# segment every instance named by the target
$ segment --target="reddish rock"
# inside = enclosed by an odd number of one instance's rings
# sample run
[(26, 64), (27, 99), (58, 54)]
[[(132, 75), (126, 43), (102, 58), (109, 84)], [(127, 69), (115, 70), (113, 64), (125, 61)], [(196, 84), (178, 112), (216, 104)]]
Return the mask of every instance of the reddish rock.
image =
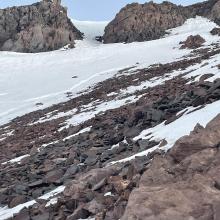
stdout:
[[(129, 202), (126, 208), (126, 211), (124, 215), (120, 220), (133, 220), (137, 219), (150, 220), (155, 220), (162, 219), (166, 220), (175, 219), (181, 220), (192, 219), (199, 219), (208, 220), (212, 219), (213, 213), (216, 217), (216, 220), (220, 218), (218, 210), (220, 203), (220, 191), (214, 188), (211, 180), (204, 177), (198, 174), (194, 176), (193, 180), (169, 184), (169, 185), (146, 187), (141, 187), (138, 189), (133, 191), (129, 199)], [(216, 207), (213, 209), (210, 207)]]
[(188, 17), (187, 12), (182, 6), (178, 6), (169, 2), (164, 2), (160, 4), (156, 4), (151, 1), (151, 2), (143, 4), (136, 4), (138, 3), (129, 4), (118, 13), (113, 21), (106, 27), (104, 37), (104, 43), (126, 42), (141, 41), (151, 40), (159, 38), (165, 34), (167, 29), (173, 28), (181, 25), (185, 22)]
[(107, 26), (103, 38), (105, 43), (125, 42), (144, 41), (150, 40), (157, 39), (165, 35), (166, 30), (182, 25), (187, 19), (195, 17), (197, 15), (206, 17), (220, 25), (220, 0), (210, 0), (204, 2), (185, 7), (176, 5), (166, 1), (160, 4), (157, 4), (152, 1), (148, 3), (142, 4), (135, 3), (129, 4), (121, 10), (116, 16)]
[(20, 204), (22, 204), (26, 202), (27, 200), (26, 196), (20, 195), (18, 196), (17, 196), (11, 200), (9, 204), (9, 208), (12, 208)]
[(64, 171), (60, 169), (59, 170), (55, 170), (51, 171), (46, 174), (44, 182), (45, 181), (47, 183), (59, 183), (64, 174)]
[(198, 125), (192, 133), (188, 136), (181, 138), (181, 140), (176, 143), (174, 147), (165, 157), (161, 156), (157, 156), (154, 158), (150, 167), (143, 175), (140, 182), (140, 187), (132, 191), (124, 214), (121, 220), (133, 220), (137, 219), (152, 220), (156, 220), (161, 219), (165, 220), (176, 219), (180, 220), (191, 219), (200, 219), (205, 220), (216, 219), (220, 219), (220, 214), (219, 210), (220, 204), (220, 183), (219, 179), (220, 167), (220, 154), (218, 149), (220, 141), (220, 133), (219, 129), (220, 123), (220, 115), (214, 119), (204, 128)]
[(192, 35), (190, 36), (186, 39), (187, 40), (179, 43), (182, 44), (181, 49), (187, 49), (185, 48), (192, 49), (196, 49), (202, 46), (204, 42), (205, 43), (206, 42), (204, 38), (203, 39), (200, 35), (196, 35), (194, 36)]

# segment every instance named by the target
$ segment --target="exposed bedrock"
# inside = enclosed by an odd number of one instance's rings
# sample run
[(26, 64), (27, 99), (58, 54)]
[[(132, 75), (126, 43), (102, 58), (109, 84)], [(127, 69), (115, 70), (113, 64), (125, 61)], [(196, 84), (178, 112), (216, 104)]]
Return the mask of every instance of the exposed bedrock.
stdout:
[(220, 137), (219, 127), (220, 125), (220, 114), (204, 128), (198, 124), (189, 136), (182, 137), (165, 157), (161, 156), (156, 156), (153, 161), (150, 167), (143, 175), (140, 181), (140, 187), (136, 189), (131, 193), (125, 213), (122, 220), (132, 220), (136, 219), (155, 220), (163, 220), (176, 219), (180, 220), (191, 219), (200, 219), (204, 220), (215, 219), (215, 220), (220, 219), (219, 207), (220, 201), (219, 181), (220, 155), (219, 151)]
[(74, 46), (74, 40), (82, 38), (82, 34), (76, 29), (70, 20), (67, 16), (67, 9), (60, 5), (60, 1), (53, 1), (45, 0), (28, 6), (14, 7), (4, 9), (0, 9), (0, 50), (3, 51), (28, 52), (39, 52), (55, 50), (60, 48), (66, 45)]
[(166, 30), (180, 26), (189, 18), (195, 17), (197, 15), (206, 17), (214, 21), (219, 24), (220, 22), (220, 1), (216, 0), (210, 0), (205, 2), (185, 7), (176, 5), (166, 1), (160, 4), (157, 4), (152, 1), (148, 3), (142, 4), (135, 3), (129, 4), (125, 7), (116, 15), (115, 19), (108, 24), (105, 30), (104, 39), (104, 43), (110, 43), (125, 42), (127, 43), (137, 41), (145, 41), (157, 39), (165, 35), (166, 34)]

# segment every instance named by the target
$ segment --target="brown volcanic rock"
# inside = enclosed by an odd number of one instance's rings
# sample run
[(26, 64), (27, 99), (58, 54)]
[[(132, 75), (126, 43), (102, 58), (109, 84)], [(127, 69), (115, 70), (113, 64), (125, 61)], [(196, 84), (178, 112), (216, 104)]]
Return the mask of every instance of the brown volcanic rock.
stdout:
[(220, 117), (217, 117), (216, 119), (212, 121), (207, 125), (205, 129), (200, 128), (198, 133), (195, 129), (189, 136), (187, 136), (183, 137), (176, 142), (175, 146), (171, 149), (170, 154), (176, 161), (180, 161), (190, 155), (207, 148), (212, 148), (217, 147), (220, 143), (220, 131), (219, 127), (220, 123)]
[(69, 44), (72, 46), (74, 45), (74, 40), (82, 38), (82, 34), (76, 29), (67, 16), (67, 10), (60, 5), (60, 1), (53, 1), (45, 0), (29, 6), (13, 7), (12, 8), (0, 9), (0, 50), (5, 51), (28, 52), (38, 52), (49, 51), (57, 49)]
[(85, 193), (88, 188), (88, 187), (92, 189), (93, 188), (94, 190), (94, 186), (96, 186), (104, 179), (116, 173), (117, 173), (117, 169), (111, 168), (113, 167), (107, 167), (109, 168), (98, 169), (94, 169), (90, 171), (82, 176), (77, 180), (73, 180), (65, 190), (64, 193), (64, 195), (68, 197), (72, 197), (74, 199), (78, 199), (82, 192), (84, 192)]
[(141, 41), (157, 39), (164, 35), (167, 29), (173, 28), (182, 25), (186, 20), (189, 17), (188, 10), (186, 10), (181, 6), (177, 6), (174, 4), (167, 2), (163, 2), (162, 4), (158, 4), (151, 2), (143, 4), (138, 4), (136, 3), (128, 5), (124, 8), (117, 14), (115, 19), (106, 27), (104, 37), (104, 43), (122, 42), (126, 42)]
[(140, 41), (144, 41), (157, 39), (165, 35), (166, 31), (167, 30), (181, 25), (189, 18), (195, 17), (197, 15), (206, 17), (220, 25), (220, 0), (209, 0), (204, 2), (185, 7), (176, 5), (166, 1), (160, 4), (153, 3), (152, 1), (148, 3), (143, 4), (133, 3), (135, 4), (130, 4), (125, 7), (116, 15), (115, 19), (108, 24), (105, 30), (104, 38), (104, 43), (128, 42)]
[(220, 1), (218, 0), (219, 1), (213, 0), (215, 1), (209, 1), (214, 3), (214, 5), (211, 10), (210, 14), (208, 15), (208, 19), (209, 18), (215, 22), (219, 25), (220, 23)]
[(167, 185), (162, 186), (142, 187), (134, 191), (130, 197), (130, 202), (126, 208), (126, 212), (122, 220), (132, 220), (136, 219), (145, 220), (167, 220), (176, 219), (180, 220), (193, 219), (199, 219), (208, 220), (213, 219), (212, 216), (215, 215), (217, 216), (216, 220), (219, 219), (219, 214), (218, 210), (220, 202), (220, 193), (218, 189), (214, 189), (212, 180), (204, 178), (203, 176), (198, 174), (199, 175), (195, 175), (193, 179), (189, 181), (184, 181), (176, 183), (172, 183)]
[(148, 170), (143, 175), (140, 181), (140, 187), (134, 190), (131, 194), (124, 215), (121, 219), (126, 220), (142, 219), (147, 220), (162, 220), (179, 219), (177, 220), (194, 219), (206, 220), (213, 219), (220, 219), (219, 205), (220, 205), (219, 177), (220, 161), (220, 154), (218, 148), (220, 141), (220, 134), (219, 130), (220, 122), (220, 114), (204, 128), (198, 127), (188, 136), (184, 137), (176, 143), (172, 150), (164, 157), (160, 156), (156, 156)]
[(201, 47), (203, 44), (204, 43), (206, 42), (204, 38), (203, 39), (200, 35), (196, 35), (194, 37), (193, 35), (189, 36), (186, 40), (187, 41), (181, 42), (179, 43), (182, 44), (181, 49), (185, 49), (186, 48), (191, 49), (195, 49)]

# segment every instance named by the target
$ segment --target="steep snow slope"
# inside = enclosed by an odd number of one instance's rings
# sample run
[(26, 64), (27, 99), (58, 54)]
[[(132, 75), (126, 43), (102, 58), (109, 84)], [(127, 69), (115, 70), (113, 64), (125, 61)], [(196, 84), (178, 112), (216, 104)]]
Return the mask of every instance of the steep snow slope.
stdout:
[(74, 21), (77, 27), (85, 32), (85, 40), (77, 42), (76, 48), (71, 50), (63, 50), (46, 53), (36, 54), (22, 54), (7, 52), (0, 52), (0, 64), (1, 68), (0, 75), (0, 124), (3, 124), (16, 117), (24, 114), (68, 99), (66, 93), (68, 92), (75, 96), (80, 92), (92, 85), (103, 80), (113, 76), (118, 70), (137, 65), (139, 67), (145, 67), (155, 63), (165, 63), (170, 62), (183, 56), (189, 54), (189, 50), (179, 50), (179, 42), (185, 39), (190, 33), (200, 34), (206, 38), (208, 44), (217, 40), (213, 36), (211, 39), (209, 31), (216, 25), (203, 18), (198, 18), (190, 20), (184, 25), (171, 31), (172, 34), (163, 39), (149, 42), (126, 44), (116, 44), (104, 45), (94, 41), (94, 36), (102, 33), (106, 22), (99, 23)]

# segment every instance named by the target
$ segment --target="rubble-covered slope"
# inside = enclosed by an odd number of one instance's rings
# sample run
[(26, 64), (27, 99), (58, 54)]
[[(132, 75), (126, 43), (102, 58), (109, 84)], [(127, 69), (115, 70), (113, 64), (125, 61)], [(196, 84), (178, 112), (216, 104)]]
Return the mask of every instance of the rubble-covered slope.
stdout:
[[(62, 219), (66, 220), (91, 219), (115, 220), (122, 219), (161, 219), (165, 220), (178, 219), (201, 219), (206, 220), (219, 218), (218, 205), (218, 193), (219, 189), (217, 175), (218, 165), (220, 95), (220, 37), (209, 32), (218, 25), (204, 18), (199, 17), (185, 21), (184, 25), (169, 31), (169, 35), (159, 40), (126, 45), (122, 44), (114, 44), (104, 45), (93, 41), (94, 34), (84, 27), (96, 24), (75, 22), (89, 32), (87, 36), (83, 41), (77, 42), (75, 49), (28, 56), (10, 53), (2, 53), (1, 59), (8, 64), (7, 72), (15, 73), (14, 65), (21, 68), (24, 62), (38, 66), (44, 65), (45, 72), (37, 76), (37, 71), (32, 71), (36, 86), (40, 91), (26, 87), (18, 87), (24, 96), (21, 101), (11, 98), (19, 92), (12, 86), (4, 87), (0, 100), (6, 107), (2, 107), (0, 134), (0, 219)], [(16, 83), (25, 82), (32, 83), (27, 76), (28, 70), (24, 67), (22, 71), (10, 76)], [(100, 34), (103, 23), (99, 24), (97, 28)], [(6, 83), (5, 73), (0, 78)], [(47, 82), (47, 87), (43, 87), (43, 82)], [(45, 76), (46, 70), (50, 76)], [(54, 64), (53, 71), (49, 71)], [(56, 88), (51, 86), (55, 82)], [(59, 65), (55, 63), (60, 59)], [(77, 60), (75, 55), (78, 51)]]

